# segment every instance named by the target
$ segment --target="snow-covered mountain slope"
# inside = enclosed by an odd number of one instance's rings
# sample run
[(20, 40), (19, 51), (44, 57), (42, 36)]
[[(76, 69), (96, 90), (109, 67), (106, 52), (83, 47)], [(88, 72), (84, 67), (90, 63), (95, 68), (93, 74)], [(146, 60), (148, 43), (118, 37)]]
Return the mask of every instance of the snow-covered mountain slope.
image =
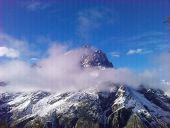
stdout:
[(138, 127), (150, 128), (155, 127), (155, 128), (159, 127), (166, 128), (170, 127), (170, 99), (163, 92), (159, 90), (147, 89), (141, 88), (140, 90), (136, 90), (124, 85), (113, 85), (108, 86), (108, 90), (103, 91), (92, 88), (86, 90), (82, 90), (74, 92), (69, 92), (60, 94), (52, 93), (41, 91), (26, 93), (2, 93), (0, 96), (0, 126), (17, 127), (55, 127), (92, 127), (101, 127), (105, 128), (114, 127), (118, 128), (125, 127), (135, 128)]

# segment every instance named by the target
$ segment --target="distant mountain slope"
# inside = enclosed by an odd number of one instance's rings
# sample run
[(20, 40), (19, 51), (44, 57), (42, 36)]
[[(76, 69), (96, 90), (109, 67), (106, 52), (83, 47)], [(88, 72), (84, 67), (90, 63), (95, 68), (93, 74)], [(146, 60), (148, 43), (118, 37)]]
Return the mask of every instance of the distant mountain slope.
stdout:
[(166, 128), (170, 127), (170, 100), (161, 90), (145, 89), (143, 88), (139, 90), (136, 90), (124, 85), (110, 85), (107, 91), (99, 91), (95, 88), (91, 88), (86, 90), (82, 90), (75, 92), (69, 92), (61, 94), (58, 94), (41, 91), (26, 93), (2, 93), (0, 96), (0, 126), (7, 125), (11, 127), (46, 127), (72, 127), (92, 128), (95, 127), (110, 128), (114, 127), (119, 128), (125, 127), (134, 128), (140, 127), (147, 128), (159, 127)]

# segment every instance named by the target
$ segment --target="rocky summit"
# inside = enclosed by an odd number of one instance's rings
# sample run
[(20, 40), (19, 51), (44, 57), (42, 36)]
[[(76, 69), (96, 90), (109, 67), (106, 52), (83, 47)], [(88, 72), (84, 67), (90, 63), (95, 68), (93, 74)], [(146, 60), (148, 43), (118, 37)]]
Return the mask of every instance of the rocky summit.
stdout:
[(81, 49), (85, 52), (84, 53), (81, 57), (81, 67), (86, 67), (84, 68), (89, 67), (97, 67), (95, 66), (109, 68), (113, 68), (113, 64), (109, 61), (105, 53), (98, 49), (90, 47), (91, 46), (85, 46)]

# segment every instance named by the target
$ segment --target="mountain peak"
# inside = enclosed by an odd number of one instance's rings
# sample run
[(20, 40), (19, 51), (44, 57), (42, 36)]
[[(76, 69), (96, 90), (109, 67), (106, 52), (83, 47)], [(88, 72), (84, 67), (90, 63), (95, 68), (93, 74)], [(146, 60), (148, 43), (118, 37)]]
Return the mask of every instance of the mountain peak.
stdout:
[(88, 67), (102, 67), (109, 68), (113, 68), (113, 64), (109, 61), (106, 55), (102, 50), (98, 49), (95, 48), (87, 45), (86, 45), (83, 47), (82, 48), (84, 52), (84, 53), (81, 58), (81, 67), (85, 68)]

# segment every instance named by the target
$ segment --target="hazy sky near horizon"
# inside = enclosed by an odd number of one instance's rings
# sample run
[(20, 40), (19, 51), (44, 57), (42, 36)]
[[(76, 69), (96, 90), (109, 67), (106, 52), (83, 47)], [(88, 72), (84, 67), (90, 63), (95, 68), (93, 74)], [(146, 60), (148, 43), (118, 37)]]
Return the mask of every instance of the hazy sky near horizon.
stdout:
[(167, 52), (170, 48), (170, 43), (169, 39), (170, 33), (167, 31), (169, 26), (164, 22), (170, 14), (170, 0), (94, 0), (36, 0), (0, 0), (0, 61), (4, 61), (14, 59), (21, 59), (29, 62), (36, 61), (44, 56), (50, 46), (56, 44), (67, 45), (70, 49), (80, 47), (85, 44), (88, 44), (103, 50), (116, 67), (126, 67), (138, 71), (152, 67), (151, 63), (152, 59), (151, 58), (163, 52)]

